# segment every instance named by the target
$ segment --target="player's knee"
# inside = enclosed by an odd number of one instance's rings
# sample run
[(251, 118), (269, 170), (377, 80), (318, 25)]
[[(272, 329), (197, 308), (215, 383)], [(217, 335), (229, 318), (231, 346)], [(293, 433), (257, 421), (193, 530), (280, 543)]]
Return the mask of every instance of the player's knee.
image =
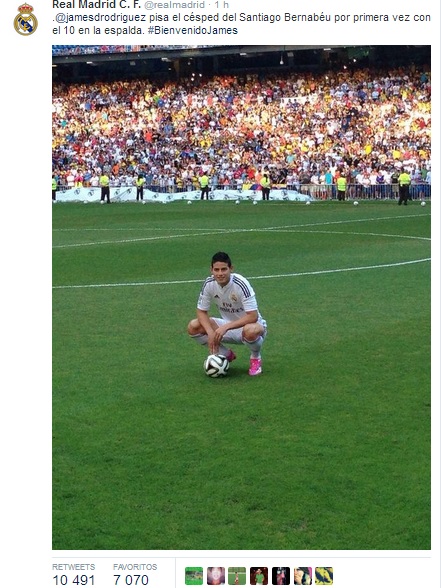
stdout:
[(189, 322), (189, 323), (187, 327), (187, 331), (189, 335), (193, 336), (201, 333), (201, 325), (198, 319), (194, 319)]
[(250, 342), (252, 342), (258, 339), (258, 338), (263, 332), (262, 326), (258, 323), (251, 323), (253, 324), (248, 324), (243, 327), (243, 338)]

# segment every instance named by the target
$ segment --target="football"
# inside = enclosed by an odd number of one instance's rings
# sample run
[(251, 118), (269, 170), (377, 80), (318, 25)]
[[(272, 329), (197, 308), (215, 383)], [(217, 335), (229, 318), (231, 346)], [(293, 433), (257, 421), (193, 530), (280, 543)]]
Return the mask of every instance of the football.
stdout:
[(217, 354), (210, 354), (204, 362), (204, 370), (207, 376), (214, 378), (222, 377), (226, 376), (229, 368), (229, 362), (225, 356)]
[(358, 204), (358, 201), (354, 201), (353, 204), (354, 206), (358, 206), (359, 202)]
[(421, 206), (425, 206), (426, 204), (426, 202), (425, 201), (421, 201)]

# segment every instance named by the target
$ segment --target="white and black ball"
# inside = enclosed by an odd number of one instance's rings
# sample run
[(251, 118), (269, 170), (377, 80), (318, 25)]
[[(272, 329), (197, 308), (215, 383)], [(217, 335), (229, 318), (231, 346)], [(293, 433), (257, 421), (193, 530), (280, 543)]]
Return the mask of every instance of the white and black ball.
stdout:
[(229, 367), (229, 363), (228, 359), (224, 356), (219, 354), (211, 354), (204, 360), (204, 370), (207, 376), (214, 378), (224, 377), (227, 375)]

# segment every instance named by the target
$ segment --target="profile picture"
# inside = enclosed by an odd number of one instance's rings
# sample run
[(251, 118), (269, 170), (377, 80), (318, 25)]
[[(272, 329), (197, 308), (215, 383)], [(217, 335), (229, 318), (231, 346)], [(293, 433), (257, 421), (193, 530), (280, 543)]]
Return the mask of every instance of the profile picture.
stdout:
[(185, 567), (185, 584), (190, 586), (201, 585), (203, 584), (203, 567)]
[(290, 567), (282, 567), (272, 567), (272, 585), (290, 585)]
[(315, 567), (315, 585), (333, 585), (333, 567)]
[(250, 567), (250, 584), (259, 586), (262, 585), (268, 585), (268, 567)]
[(225, 585), (225, 567), (208, 567), (207, 570), (207, 585)]
[(246, 585), (246, 567), (228, 567), (228, 585)]
[(294, 585), (312, 585), (312, 568), (308, 567), (295, 567), (293, 573), (294, 581)]

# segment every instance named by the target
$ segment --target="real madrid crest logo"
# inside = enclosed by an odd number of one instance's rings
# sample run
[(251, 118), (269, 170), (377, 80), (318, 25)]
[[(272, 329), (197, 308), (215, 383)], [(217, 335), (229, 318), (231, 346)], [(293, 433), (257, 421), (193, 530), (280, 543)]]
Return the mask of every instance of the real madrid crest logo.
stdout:
[(17, 32), (22, 35), (27, 36), (35, 32), (37, 28), (38, 24), (37, 18), (32, 14), (33, 10), (33, 7), (27, 4), (24, 4), (18, 7), (19, 13), (14, 20), (14, 27)]

